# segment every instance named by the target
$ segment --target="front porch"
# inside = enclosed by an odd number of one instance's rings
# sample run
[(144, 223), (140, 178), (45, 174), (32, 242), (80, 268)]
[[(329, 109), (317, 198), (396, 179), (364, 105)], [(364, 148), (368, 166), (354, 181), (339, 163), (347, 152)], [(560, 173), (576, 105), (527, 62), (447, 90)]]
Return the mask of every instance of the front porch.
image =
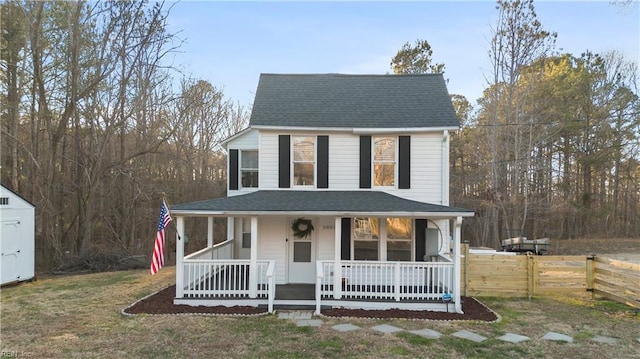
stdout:
[[(314, 306), (318, 314), (324, 306), (368, 309), (406, 309), (462, 312), (460, 297), (460, 229), (463, 217), (472, 216), (473, 212), (458, 208), (413, 201), (377, 191), (258, 191), (252, 193), (175, 206), (173, 212), (177, 218), (176, 265), (176, 304), (203, 305), (266, 305), (270, 312), (278, 305), (297, 305)], [(208, 217), (207, 247), (184, 257), (185, 217)], [(213, 225), (215, 217), (227, 219), (226, 241), (214, 245)], [(275, 287), (300, 283), (311, 284), (313, 288), (312, 298), (308, 286)], [(299, 223), (310, 230), (301, 235)]]
[(390, 308), (418, 310), (447, 311), (448, 303), (443, 303), (443, 295), (455, 293), (453, 262), (441, 256), (439, 262), (401, 262), (316, 260), (316, 280), (314, 284), (276, 284), (274, 270), (277, 261), (232, 259), (233, 239), (209, 247), (185, 257), (177, 271), (183, 273), (177, 279), (175, 304), (214, 306), (218, 305), (229, 306), (241, 305), (258, 306), (267, 306), (269, 312), (280, 306), (313, 307), (318, 315), (323, 308), (334, 307), (369, 309), (386, 309)]

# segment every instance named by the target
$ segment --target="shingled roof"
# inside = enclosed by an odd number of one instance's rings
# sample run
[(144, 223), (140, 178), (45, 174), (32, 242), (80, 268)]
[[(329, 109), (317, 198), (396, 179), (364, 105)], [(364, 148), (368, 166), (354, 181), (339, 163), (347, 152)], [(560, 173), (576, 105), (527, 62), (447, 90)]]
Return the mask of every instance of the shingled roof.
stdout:
[(466, 209), (419, 202), (402, 198), (380, 191), (305, 191), (283, 190), (262, 190), (247, 194), (175, 205), (171, 208), (174, 214), (223, 214), (240, 215), (261, 214), (265, 215), (300, 214), (353, 216), (366, 215), (424, 216), (435, 217), (473, 216), (474, 212)]
[(341, 128), (457, 128), (459, 123), (452, 105), (442, 74), (406, 75), (356, 75), (334, 74), (261, 74), (250, 120), (250, 126)]

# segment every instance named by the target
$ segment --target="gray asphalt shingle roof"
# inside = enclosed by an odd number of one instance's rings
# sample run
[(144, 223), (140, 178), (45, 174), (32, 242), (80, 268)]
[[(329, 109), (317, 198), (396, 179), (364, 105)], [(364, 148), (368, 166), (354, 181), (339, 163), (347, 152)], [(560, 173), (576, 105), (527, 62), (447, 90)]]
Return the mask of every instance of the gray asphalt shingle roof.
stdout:
[(452, 105), (442, 74), (406, 75), (356, 75), (334, 74), (261, 74), (250, 120), (252, 126), (344, 128), (416, 128), (439, 127), (458, 127), (459, 123)]
[(289, 213), (320, 212), (354, 214), (381, 213), (435, 213), (444, 215), (464, 213), (465, 216), (473, 215), (473, 211), (466, 209), (425, 203), (401, 198), (384, 192), (374, 191), (305, 191), (283, 190), (262, 190), (242, 195), (219, 198), (176, 205), (171, 208), (172, 212), (193, 213), (202, 212), (239, 213), (253, 213), (260, 212)]

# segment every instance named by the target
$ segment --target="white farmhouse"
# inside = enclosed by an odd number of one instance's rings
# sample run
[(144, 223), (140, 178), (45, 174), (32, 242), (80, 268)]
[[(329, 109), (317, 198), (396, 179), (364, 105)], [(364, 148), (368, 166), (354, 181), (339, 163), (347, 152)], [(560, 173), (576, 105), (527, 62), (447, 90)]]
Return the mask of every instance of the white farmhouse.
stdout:
[[(260, 79), (248, 128), (226, 140), (224, 144), (228, 154), (228, 197), (174, 205), (172, 212), (177, 218), (178, 239), (177, 244), (176, 303), (196, 305), (268, 305), (269, 310), (280, 305), (313, 305), (318, 313), (324, 307), (342, 307), (372, 309), (395, 308), (462, 312), (460, 297), (460, 228), (463, 218), (473, 216), (473, 211), (449, 206), (449, 131), (456, 131), (459, 127), (442, 74), (413, 75), (263, 74)], [(209, 217), (208, 247), (184, 257), (184, 220), (188, 217)], [(228, 224), (227, 238), (214, 246), (213, 217), (226, 217)], [(451, 298), (451, 304), (443, 304), (443, 298)]]

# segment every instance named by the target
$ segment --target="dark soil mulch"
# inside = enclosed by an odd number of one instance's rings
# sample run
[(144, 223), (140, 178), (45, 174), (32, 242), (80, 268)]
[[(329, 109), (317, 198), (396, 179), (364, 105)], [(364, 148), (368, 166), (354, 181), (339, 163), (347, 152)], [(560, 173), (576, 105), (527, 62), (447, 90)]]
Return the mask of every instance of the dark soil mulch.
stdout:
[(125, 313), (132, 314), (183, 314), (188, 313), (234, 315), (250, 315), (266, 313), (268, 309), (248, 306), (236, 306), (232, 307), (218, 306), (201, 306), (179, 305), (172, 304), (175, 296), (175, 285), (172, 285), (136, 303), (132, 306), (124, 310)]
[[(497, 315), (475, 299), (470, 297), (462, 297), (463, 314), (429, 311), (423, 311), (392, 309), (384, 310), (368, 310), (339, 308), (323, 310), (322, 315), (330, 317), (343, 317), (389, 319), (410, 319), (433, 320), (462, 320), (493, 321), (497, 319)], [(173, 305), (173, 301), (175, 294), (175, 284), (162, 290), (124, 310), (129, 314), (183, 314), (187, 313), (233, 315), (249, 315), (262, 314), (267, 312), (266, 308), (259, 308), (248, 306), (236, 306), (232, 307), (218, 306), (209, 307), (205, 306)]]
[(375, 310), (350, 309), (340, 308), (331, 309), (322, 311), (323, 316), (336, 317), (349, 317), (366, 318), (389, 319), (395, 319), (399, 318), (404, 319), (439, 320), (468, 320), (485, 321), (490, 322), (498, 319), (497, 315), (475, 299), (470, 297), (461, 297), (462, 303), (462, 307), (464, 314), (430, 311), (401, 310), (399, 309)]

